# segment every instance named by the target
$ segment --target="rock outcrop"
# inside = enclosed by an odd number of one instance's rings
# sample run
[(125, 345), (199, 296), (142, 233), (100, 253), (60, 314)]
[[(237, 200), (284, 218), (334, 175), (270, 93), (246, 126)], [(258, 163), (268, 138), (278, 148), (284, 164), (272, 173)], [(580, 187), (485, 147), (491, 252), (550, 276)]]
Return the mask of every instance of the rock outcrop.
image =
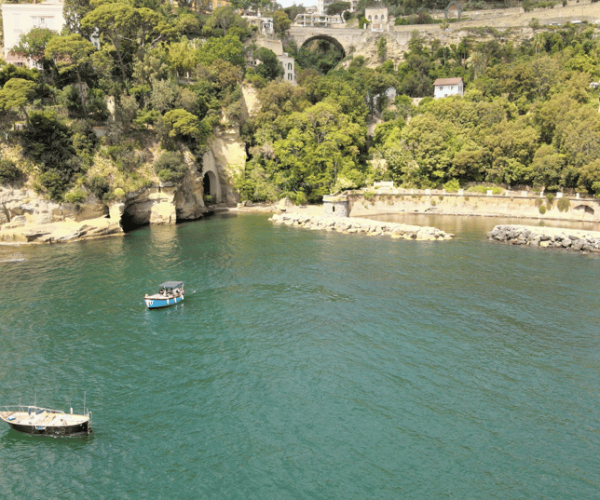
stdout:
[(360, 233), (375, 236), (388, 236), (395, 239), (426, 241), (448, 240), (455, 236), (433, 227), (425, 226), (418, 226), (377, 221), (368, 219), (326, 216), (318, 216), (295, 213), (273, 214), (270, 220), (274, 223), (304, 228), (340, 232), (346, 234), (355, 234)]
[(70, 203), (58, 203), (42, 199), (32, 190), (24, 189), (13, 189), (0, 187), (0, 242), (9, 244), (26, 243), (51, 243), (94, 238), (111, 235), (124, 234), (120, 224), (124, 205), (117, 203), (109, 206), (101, 203), (94, 202), (78, 206)]
[(41, 223), (30, 223), (25, 216), (17, 216), (13, 222), (0, 226), (0, 242), (12, 244), (27, 243), (56, 243), (87, 239), (124, 234), (119, 221), (104, 217), (80, 221), (69, 219), (59, 222)]
[(519, 225), (499, 225), (487, 234), (491, 240), (506, 244), (536, 246), (544, 248), (555, 248), (576, 251), (594, 252), (595, 253), (600, 252), (600, 232), (594, 231), (575, 230), (560, 228), (542, 227)]

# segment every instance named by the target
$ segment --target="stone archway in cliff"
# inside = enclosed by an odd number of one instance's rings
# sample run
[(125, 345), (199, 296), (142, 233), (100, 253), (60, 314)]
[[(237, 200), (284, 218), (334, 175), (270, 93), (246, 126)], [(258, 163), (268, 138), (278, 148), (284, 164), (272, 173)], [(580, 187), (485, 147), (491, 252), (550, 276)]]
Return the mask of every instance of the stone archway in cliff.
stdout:
[[(218, 185), (218, 181), (217, 177), (213, 171), (209, 170), (204, 173), (203, 180), (203, 194), (205, 202), (210, 199), (210, 203), (217, 203), (221, 202), (220, 198), (221, 193)], [(208, 195), (211, 198), (207, 198)]]
[(342, 54), (342, 59), (346, 57), (346, 51), (343, 46), (338, 40), (331, 36), (327, 35), (323, 35), (319, 34), (319, 35), (312, 36), (306, 39), (302, 44), (301, 48), (314, 41), (323, 40), (328, 42), (335, 46)]
[(447, 20), (451, 14), (456, 13), (456, 19), (461, 20), (462, 8), (457, 2), (453, 1), (451, 1), (448, 5), (445, 10), (445, 19)]

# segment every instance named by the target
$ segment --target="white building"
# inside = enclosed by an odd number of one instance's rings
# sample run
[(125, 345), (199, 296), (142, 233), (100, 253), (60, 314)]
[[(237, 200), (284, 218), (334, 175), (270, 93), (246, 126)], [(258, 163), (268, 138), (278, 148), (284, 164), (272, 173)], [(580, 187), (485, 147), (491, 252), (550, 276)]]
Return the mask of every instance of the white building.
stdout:
[(369, 23), (369, 29), (372, 31), (389, 31), (389, 16), (387, 7), (367, 7), (365, 10), (365, 17)]
[(55, 0), (51, 0), (47, 2), (38, 4), (9, 4), (5, 3), (1, 5), (2, 17), (4, 29), (4, 57), (6, 62), (20, 66), (33, 64), (25, 58), (8, 54), (11, 48), (18, 44), (21, 35), (26, 34), (33, 28), (46, 28), (54, 31), (60, 33), (65, 23), (63, 13), (64, 3)]
[(345, 24), (345, 22), (340, 15), (329, 16), (329, 15), (314, 13), (310, 14), (306, 13), (296, 15), (293, 25), (301, 27), (319, 27), (328, 28), (336, 25), (341, 26)]
[(437, 79), (434, 83), (434, 98), (438, 99), (439, 98), (447, 97), (453, 95), (458, 95), (462, 97), (464, 94), (464, 87), (462, 78), (458, 77), (452, 78), (443, 78)]
[[(296, 85), (295, 64), (295, 59), (283, 51), (283, 46), (281, 40), (262, 40), (258, 39), (256, 43), (259, 47), (263, 47), (273, 51), (284, 70), (283, 80)], [(256, 66), (261, 62), (256, 60), (247, 60), (248, 64), (252, 66)]]

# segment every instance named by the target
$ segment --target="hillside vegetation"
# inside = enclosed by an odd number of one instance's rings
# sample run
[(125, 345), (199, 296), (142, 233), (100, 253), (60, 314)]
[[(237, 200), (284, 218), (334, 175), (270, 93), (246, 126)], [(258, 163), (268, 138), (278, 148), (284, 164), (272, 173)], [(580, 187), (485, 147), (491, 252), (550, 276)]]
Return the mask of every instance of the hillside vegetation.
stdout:
[[(0, 183), (15, 185), (26, 183), (52, 199), (82, 202), (91, 196), (101, 200), (120, 199), (128, 192), (156, 182), (182, 183), (190, 157), (200, 165), (215, 128), (238, 127), (247, 146), (248, 161), (234, 183), (242, 198), (256, 201), (273, 200), (286, 196), (299, 203), (319, 201), (325, 194), (366, 185), (375, 180), (393, 179), (397, 185), (422, 188), (483, 183), (510, 186), (529, 186), (554, 191), (565, 188), (600, 195), (600, 120), (597, 91), (589, 85), (600, 78), (600, 48), (596, 29), (583, 24), (536, 30), (533, 38), (518, 45), (501, 37), (480, 43), (474, 35), (446, 48), (437, 39), (427, 43), (414, 34), (404, 60), (397, 68), (386, 56), (385, 37), (377, 45), (381, 66), (368, 69), (360, 56), (344, 62), (348, 69), (330, 68), (331, 55), (326, 49), (311, 57), (288, 43), (287, 50), (297, 58), (298, 86), (280, 80), (281, 69), (273, 53), (252, 43), (256, 32), (229, 6), (206, 15), (196, 2), (175, 7), (157, 0), (112, 1), (108, 0), (68, 0), (66, 8), (68, 27), (61, 35), (37, 28), (22, 38), (16, 51), (39, 62), (44, 71), (28, 70), (4, 64), (0, 68), (0, 120), (2, 148)], [(431, 100), (435, 78), (460, 76), (466, 81), (466, 96)], [(243, 84), (259, 88), (260, 110), (251, 119), (245, 117), (241, 88)], [(286, 14), (276, 11), (276, 31), (285, 38)], [(99, 51), (87, 39), (96, 27), (100, 37)], [(259, 61), (258, 66), (246, 67), (246, 54)], [(107, 133), (99, 139), (93, 128), (101, 125)], [(367, 135), (368, 125), (379, 121), (373, 136)], [(389, 98), (389, 88), (397, 89), (397, 98)], [(413, 97), (426, 98), (413, 107)]]

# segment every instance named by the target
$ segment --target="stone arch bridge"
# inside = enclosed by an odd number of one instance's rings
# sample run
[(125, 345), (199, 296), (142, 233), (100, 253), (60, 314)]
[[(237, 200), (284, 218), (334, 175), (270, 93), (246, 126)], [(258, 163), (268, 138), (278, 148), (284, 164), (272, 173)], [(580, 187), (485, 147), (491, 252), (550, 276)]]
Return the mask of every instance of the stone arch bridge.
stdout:
[(291, 27), (289, 31), (288, 37), (296, 43), (299, 49), (305, 44), (315, 40), (326, 40), (334, 45), (343, 52), (344, 57), (353, 53), (355, 49), (384, 36), (395, 39), (402, 46), (407, 46), (412, 36), (412, 31), (373, 31), (361, 29), (341, 28), (305, 27)]

